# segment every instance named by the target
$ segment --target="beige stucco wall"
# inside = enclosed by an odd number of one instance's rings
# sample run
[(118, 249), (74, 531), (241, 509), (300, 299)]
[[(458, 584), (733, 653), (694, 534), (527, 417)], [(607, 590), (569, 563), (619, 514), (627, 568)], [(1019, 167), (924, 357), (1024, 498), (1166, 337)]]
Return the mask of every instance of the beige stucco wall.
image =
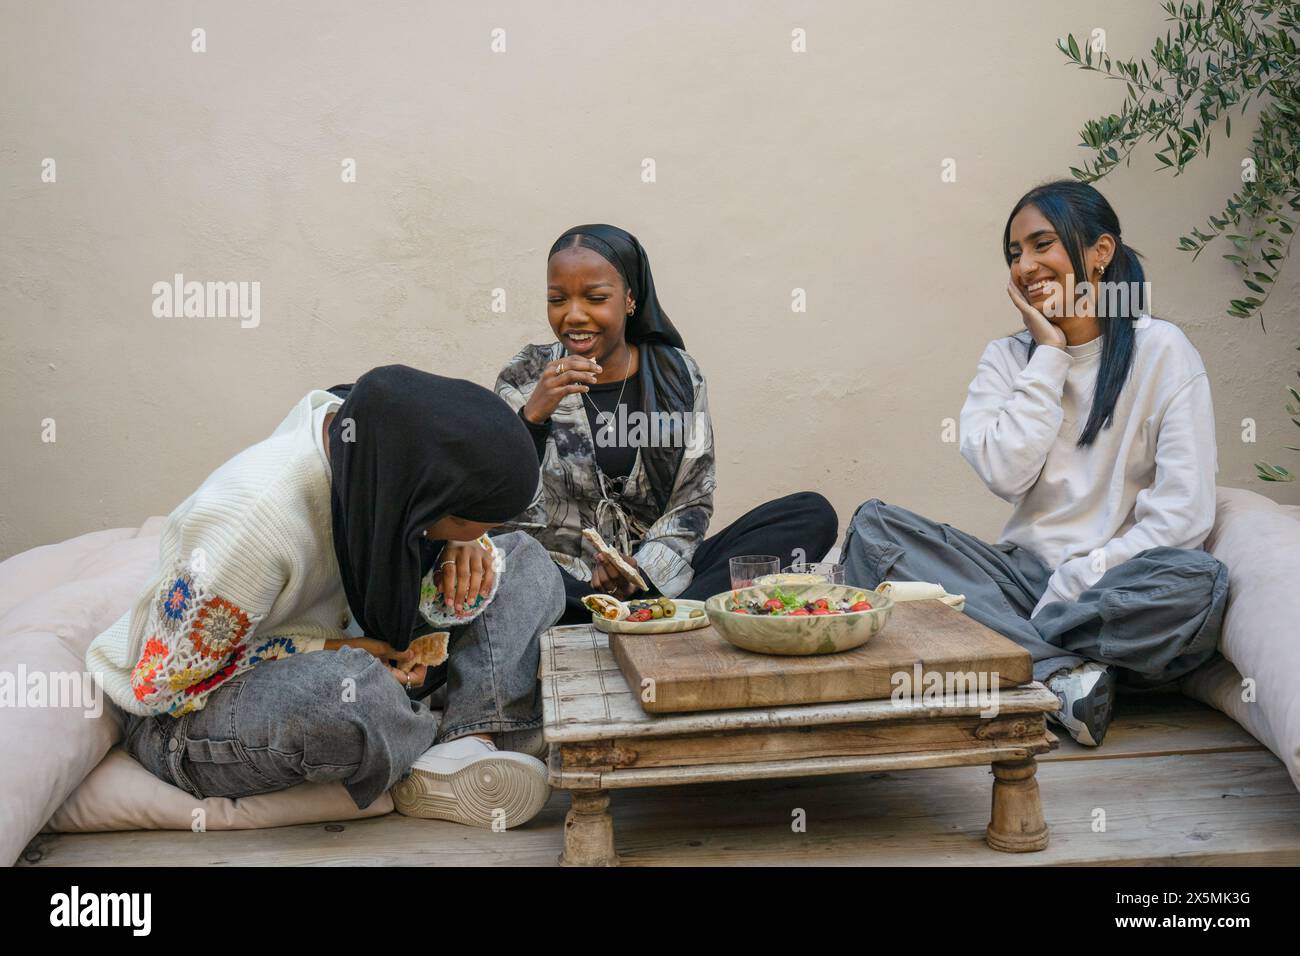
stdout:
[[(545, 340), (544, 255), (555, 235), (574, 223), (608, 220), (636, 232), (650, 252), (662, 301), (709, 377), (720, 458), (715, 530), (760, 500), (807, 487), (827, 493), (846, 522), (857, 502), (876, 495), (993, 537), (1007, 513), (942, 436), (944, 419), (956, 417), (984, 342), (1020, 324), (1005, 295), (999, 233), (1011, 204), (1023, 190), (1080, 162), (1077, 131), (1085, 118), (1118, 105), (1122, 87), (1065, 65), (1054, 37), (1104, 27), (1112, 54), (1141, 53), (1164, 23), (1156, 0), (1084, 3), (395, 3), (41, 2), (4, 1), (0, 51), (0, 555), (168, 511), (223, 460), (267, 434), (306, 389), (352, 379), (369, 366), (398, 361), (487, 383), (522, 343)], [(1300, 487), (1256, 483), (1251, 462), (1262, 457), (1294, 466), (1296, 432), (1283, 409), (1300, 342), (1294, 261), (1269, 313), (1268, 330), (1222, 316), (1225, 299), (1241, 294), (1230, 266), (1208, 255), (1195, 265), (1173, 246), (1235, 187), (1247, 123), (1180, 179), (1155, 172), (1148, 152), (1101, 184), (1120, 212), (1127, 240), (1146, 254), (1158, 314), (1180, 323), (1203, 354), (1214, 387), (1223, 484), (1246, 486), (1296, 504)], [(180, 272), (188, 279), (261, 282), (261, 325), (241, 330), (237, 319), (155, 319), (151, 286)], [(807, 29), (808, 53), (790, 52), (793, 28)], [(192, 28), (206, 29), (207, 53), (190, 52)], [(43, 158), (57, 160), (57, 183), (40, 182)], [(793, 288), (806, 289), (808, 312), (791, 313)], [(341, 183), (341, 161), (356, 159), (357, 183)], [(1241, 441), (1243, 418), (1259, 423), (1256, 444)], [(489, 50), (494, 27), (506, 29), (506, 53)], [(956, 160), (957, 182), (940, 181), (944, 158)], [(506, 290), (507, 312), (492, 312), (492, 289)], [(644, 158), (655, 159), (657, 182), (640, 181)], [(42, 442), (44, 419), (55, 419), (57, 441)]]

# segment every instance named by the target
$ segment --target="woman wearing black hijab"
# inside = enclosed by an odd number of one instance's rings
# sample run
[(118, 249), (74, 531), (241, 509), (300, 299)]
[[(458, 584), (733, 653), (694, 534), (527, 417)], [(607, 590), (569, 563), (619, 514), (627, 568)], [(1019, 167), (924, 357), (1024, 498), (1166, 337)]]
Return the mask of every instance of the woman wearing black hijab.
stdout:
[[(306, 781), (341, 781), (361, 809), (391, 788), (396, 808), (403, 813), (482, 826), (515, 826), (534, 816), (549, 795), (545, 766), (532, 755), (495, 749), (535, 736), (541, 722), (537, 637), (562, 614), (563, 589), (553, 562), (536, 541), (518, 532), (487, 539), (486, 532), (529, 504), (539, 480), (534, 447), (527, 430), (505, 404), (483, 387), (397, 365), (372, 370), (350, 387), (308, 393), (273, 434), (223, 465), (169, 517), (163, 533), (160, 573), (133, 610), (93, 643), (87, 658), (115, 702), (127, 712), (126, 749), (153, 773), (198, 797), (237, 797), (277, 790)], [(442, 663), (415, 663), (412, 638), (432, 631), (431, 620), (450, 632)], [(441, 722), (419, 698), (445, 683), (448, 698)]]
[[(539, 539), (562, 570), (566, 593), (565, 623), (591, 620), (580, 599), (593, 591), (627, 598), (641, 592), (701, 600), (730, 587), (729, 558), (749, 554), (775, 554), (783, 564), (819, 560), (835, 542), (838, 521), (830, 504), (818, 493), (800, 492), (758, 506), (719, 533), (706, 539), (715, 488), (714, 452), (705, 378), (658, 300), (647, 254), (637, 239), (625, 230), (602, 223), (569, 228), (553, 245), (548, 256), (548, 315), (554, 343), (524, 347), (500, 373), (495, 390), (516, 410), (533, 437), (543, 476), (537, 497), (509, 526), (529, 531)], [(582, 536), (591, 527), (636, 570), (650, 590), (644, 592)]]

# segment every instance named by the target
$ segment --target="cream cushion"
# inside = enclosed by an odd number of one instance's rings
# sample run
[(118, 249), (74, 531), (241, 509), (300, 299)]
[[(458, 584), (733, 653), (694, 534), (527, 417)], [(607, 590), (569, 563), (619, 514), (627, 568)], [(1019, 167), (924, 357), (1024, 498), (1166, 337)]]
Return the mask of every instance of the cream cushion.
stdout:
[(214, 798), (199, 800), (184, 791), (153, 776), (121, 747), (116, 745), (57, 810), (44, 829), (55, 832), (86, 832), (143, 829), (227, 830), (259, 828), (334, 821), (383, 815), (393, 810), (392, 797), (386, 793), (364, 810), (358, 810), (341, 784), (306, 783), (286, 790), (236, 799)]
[(1229, 568), (1229, 596), (1220, 645), (1221, 657), (1183, 679), (1182, 692), (1226, 713), (1278, 756), (1300, 789), (1300, 589), (1295, 582), (1300, 571), (1300, 506), (1285, 506), (1245, 489), (1218, 488), (1215, 525), (1204, 547)]
[[(158, 556), (162, 518), (151, 518), (140, 528), (99, 531), (16, 555), (0, 564), (0, 680), (7, 679), (13, 700), (0, 705), (0, 862), (13, 863), (33, 836), (44, 829), (67, 832), (159, 828), (192, 829), (195, 808), (203, 809), (206, 829), (263, 827), (374, 816), (392, 811), (391, 798), (386, 794), (360, 812), (340, 784), (305, 785), (276, 793), (236, 800), (216, 799), (201, 801), (153, 776), (118, 747), (122, 734), (122, 714), (105, 696), (85, 691), (84, 657), (88, 643), (123, 614), (152, 576)], [(50, 675), (60, 675), (68, 681), (59, 706), (41, 706), (27, 691), (32, 682), (51, 685)]]

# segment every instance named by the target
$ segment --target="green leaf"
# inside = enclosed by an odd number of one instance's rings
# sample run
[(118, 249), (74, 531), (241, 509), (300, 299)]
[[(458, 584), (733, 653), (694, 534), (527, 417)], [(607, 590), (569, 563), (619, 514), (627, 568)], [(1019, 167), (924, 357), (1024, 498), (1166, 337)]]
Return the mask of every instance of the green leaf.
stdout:
[(1265, 481), (1277, 481), (1282, 482), (1293, 481), (1294, 477), (1286, 468), (1262, 462), (1256, 462), (1257, 477)]
[(1078, 61), (1080, 57), (1080, 53), (1079, 48), (1072, 34), (1068, 34), (1068, 40), (1069, 54), (1074, 61)]

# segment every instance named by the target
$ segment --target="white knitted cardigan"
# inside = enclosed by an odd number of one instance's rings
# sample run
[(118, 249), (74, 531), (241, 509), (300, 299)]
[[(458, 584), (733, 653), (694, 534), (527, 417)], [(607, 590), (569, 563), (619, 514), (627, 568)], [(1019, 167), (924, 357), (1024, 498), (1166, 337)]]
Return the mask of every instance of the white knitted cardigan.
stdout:
[(319, 389), (306, 395), (268, 438), (240, 453), (220, 467), (168, 517), (162, 532), (158, 573), (132, 608), (89, 645), (86, 666), (116, 705), (134, 714), (181, 714), (201, 708), (213, 689), (262, 661), (323, 649), (326, 639), (347, 637), (348, 609), (333, 548), (328, 467), (312, 435), (313, 413), (322, 404), (339, 400)]

